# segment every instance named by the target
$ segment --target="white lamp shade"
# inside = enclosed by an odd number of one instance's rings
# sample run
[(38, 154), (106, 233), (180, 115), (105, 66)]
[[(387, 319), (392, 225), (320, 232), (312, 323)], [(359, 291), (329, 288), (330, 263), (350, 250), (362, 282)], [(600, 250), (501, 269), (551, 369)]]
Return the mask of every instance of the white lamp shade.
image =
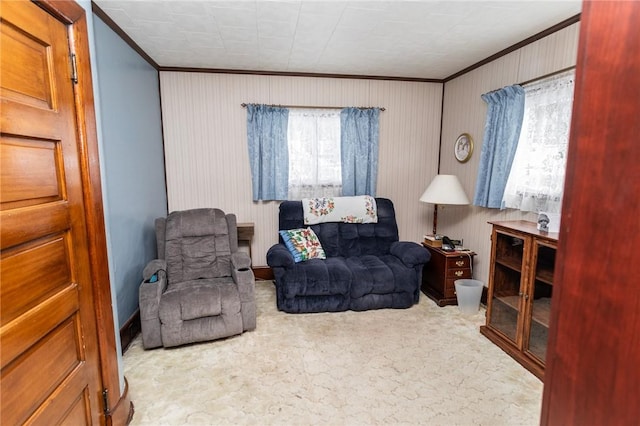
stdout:
[(457, 176), (453, 175), (436, 175), (433, 180), (420, 198), (420, 201), (428, 203), (443, 205), (468, 205), (470, 202)]

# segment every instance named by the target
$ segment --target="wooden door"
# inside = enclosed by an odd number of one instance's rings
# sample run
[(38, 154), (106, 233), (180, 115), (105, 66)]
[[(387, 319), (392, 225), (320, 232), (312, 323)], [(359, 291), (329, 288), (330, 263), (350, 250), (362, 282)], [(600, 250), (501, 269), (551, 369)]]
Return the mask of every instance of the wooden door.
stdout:
[(640, 263), (637, 250), (640, 245), (640, 89), (640, 1), (584, 1), (582, 12), (574, 100), (561, 225), (556, 267), (541, 421), (542, 425), (638, 425), (640, 420)]
[(0, 176), (1, 270), (0, 285), (1, 405), (0, 424), (11, 425), (32, 422), (38, 424), (99, 424), (101, 409), (101, 379), (86, 222), (81, 173), (81, 152), (79, 148), (67, 27), (33, 3), (26, 1), (3, 1), (1, 11), (0, 99), (1, 103)]

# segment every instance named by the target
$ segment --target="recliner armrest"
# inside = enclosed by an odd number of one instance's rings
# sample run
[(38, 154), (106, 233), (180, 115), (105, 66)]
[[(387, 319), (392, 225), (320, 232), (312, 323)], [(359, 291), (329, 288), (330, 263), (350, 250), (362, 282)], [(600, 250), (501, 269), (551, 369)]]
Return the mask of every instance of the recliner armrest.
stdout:
[(165, 291), (167, 287), (167, 278), (165, 269), (159, 269), (150, 276), (157, 274), (157, 280), (152, 282), (146, 278), (141, 284), (139, 290), (139, 305), (141, 322), (144, 323), (143, 331), (142, 335), (143, 345), (146, 349), (162, 346), (162, 341), (160, 328), (159, 309), (161, 296)]
[(247, 253), (241, 252), (236, 252), (231, 254), (231, 261), (233, 269), (237, 270), (250, 269), (251, 267), (251, 259)]
[(243, 327), (244, 331), (256, 329), (255, 289), (255, 276), (251, 268), (251, 258), (245, 253), (236, 253), (232, 254), (232, 267), (231, 271), (232, 277), (237, 286), (242, 307), (241, 308)]
[(391, 254), (401, 259), (404, 264), (410, 267), (414, 267), (418, 265), (427, 263), (430, 259), (431, 255), (427, 249), (416, 243), (407, 241), (400, 241), (392, 243), (390, 250)]
[(167, 265), (166, 260), (160, 259), (154, 259), (149, 262), (145, 267), (143, 271), (143, 280), (148, 281), (152, 276), (160, 271), (165, 271), (166, 273)]
[(237, 252), (232, 254), (231, 258), (232, 266), (233, 266), (231, 271), (233, 280), (237, 284), (240, 294), (241, 302), (250, 301), (254, 299), (255, 276), (251, 268), (251, 260), (247, 253)]
[(295, 262), (293, 257), (284, 244), (279, 243), (279, 244), (274, 245), (268, 250), (266, 258), (267, 258), (267, 264), (271, 267), (281, 267), (288, 268), (294, 266)]

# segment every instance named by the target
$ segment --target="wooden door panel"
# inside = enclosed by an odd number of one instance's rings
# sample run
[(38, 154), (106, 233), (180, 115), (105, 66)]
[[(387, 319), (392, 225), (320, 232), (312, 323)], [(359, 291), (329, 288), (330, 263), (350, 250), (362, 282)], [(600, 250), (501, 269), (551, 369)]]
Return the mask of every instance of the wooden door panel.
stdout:
[(6, 209), (46, 203), (61, 200), (64, 192), (64, 185), (62, 179), (62, 166), (63, 162), (61, 150), (58, 142), (38, 140), (20, 139), (3, 136), (0, 140), (0, 209)]
[(62, 289), (71, 284), (71, 274), (67, 243), (64, 236), (56, 236), (50, 240), (39, 241), (33, 246), (9, 255), (3, 258), (3, 267), (0, 273), (0, 279), (4, 282), (0, 287), (0, 326), (8, 323)]
[(0, 229), (0, 249), (5, 249), (19, 245), (38, 238), (44, 235), (59, 234), (63, 232), (67, 229), (70, 222), (70, 213), (67, 201), (20, 209), (0, 211), (0, 222), (2, 226)]
[[(60, 325), (37, 344), (24, 353), (8, 368), (3, 371), (1, 388), (3, 397), (3, 424), (21, 424), (44, 402), (47, 397), (67, 379), (79, 367), (81, 363), (77, 320), (71, 318)], [(24, 382), (24, 377), (29, 377), (29, 383)], [(36, 370), (40, 374), (32, 374)]]
[[(53, 424), (74, 426), (87, 424), (91, 424), (89, 388), (81, 388), (82, 382), (86, 379), (79, 375), (72, 375), (69, 380), (60, 386), (60, 390), (50, 397), (47, 405), (41, 406), (29, 419), (27, 424), (32, 425), (49, 426)], [(69, 392), (65, 389), (80, 389), (80, 392)]]
[[(40, 113), (36, 122), (29, 118), (30, 114), (34, 109), (33, 107), (11, 101), (1, 97), (0, 109), (2, 109), (1, 124), (4, 136), (13, 135), (27, 136), (28, 138), (60, 141), (64, 132), (64, 127), (60, 130), (61, 125), (58, 113), (55, 111), (50, 111), (37, 109)], [(25, 133), (25, 129), (28, 129), (28, 133)]]
[[(88, 409), (89, 407), (87, 393), (89, 391), (85, 390), (69, 407), (71, 407), (65, 415), (58, 423), (62, 426), (74, 426), (84, 424), (88, 424), (90, 420)], [(41, 424), (44, 426), (49, 426), (48, 418), (45, 415), (41, 422), (34, 422), (34, 424)]]
[(78, 289), (76, 284), (72, 284), (44, 301), (7, 324), (0, 327), (0, 339), (2, 346), (0, 356), (2, 369), (18, 358), (20, 354), (43, 338), (59, 324), (71, 317), (79, 310)]
[(26, 1), (2, 2), (0, 40), (2, 52), (0, 91), (2, 114), (0, 144), (1, 188), (0, 203), (1, 236), (0, 329), (2, 393), (0, 424), (41, 423), (98, 423), (101, 383), (97, 347), (97, 330), (93, 299), (84, 199), (80, 169), (82, 152), (78, 148), (73, 84), (71, 80), (67, 27), (33, 3)]
[[(3, 76), (1, 94), (3, 98), (45, 109), (53, 109), (53, 103), (52, 88), (50, 72), (50, 49), (47, 43), (33, 38), (34, 30), (28, 34), (9, 23), (2, 27), (3, 48), (11, 51), (12, 55), (0, 55), (0, 65), (8, 70)], [(27, 64), (31, 74), (27, 74), (11, 64), (15, 62)], [(44, 35), (48, 32), (48, 28), (41, 28), (39, 32)]]

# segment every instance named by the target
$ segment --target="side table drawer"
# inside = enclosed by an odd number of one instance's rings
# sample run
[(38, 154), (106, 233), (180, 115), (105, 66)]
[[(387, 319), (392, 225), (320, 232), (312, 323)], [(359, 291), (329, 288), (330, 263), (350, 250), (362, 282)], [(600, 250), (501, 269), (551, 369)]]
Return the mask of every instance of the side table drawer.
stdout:
[(451, 278), (454, 279), (471, 278), (471, 269), (469, 268), (450, 268), (452, 269), (447, 269), (446, 273), (446, 277), (447, 279)]
[(472, 278), (471, 269), (467, 268), (465, 269), (451, 269), (447, 271), (447, 276), (445, 282), (445, 287), (444, 291), (445, 297), (456, 297), (455, 288), (455, 281), (458, 279), (468, 279)]
[(469, 256), (463, 255), (465, 256), (452, 257), (447, 259), (446, 265), (447, 269), (458, 268), (470, 268), (471, 266), (471, 259)]

